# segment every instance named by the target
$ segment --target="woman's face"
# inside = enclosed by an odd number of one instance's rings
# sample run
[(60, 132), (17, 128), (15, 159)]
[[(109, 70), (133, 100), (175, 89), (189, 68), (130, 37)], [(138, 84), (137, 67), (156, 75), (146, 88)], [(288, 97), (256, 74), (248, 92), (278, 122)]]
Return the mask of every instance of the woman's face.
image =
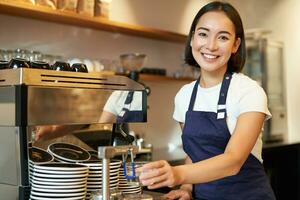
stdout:
[(204, 70), (208, 72), (214, 72), (221, 71), (223, 72), (227, 70), (227, 63), (230, 58), (231, 54), (236, 52), (240, 44), (240, 38), (236, 38), (235, 33), (235, 29), (234, 25), (231, 20), (227, 17), (225, 13), (220, 11), (212, 11), (206, 13), (200, 17), (199, 21), (194, 31), (194, 34), (191, 40), (192, 53), (194, 58), (201, 67), (201, 70)]

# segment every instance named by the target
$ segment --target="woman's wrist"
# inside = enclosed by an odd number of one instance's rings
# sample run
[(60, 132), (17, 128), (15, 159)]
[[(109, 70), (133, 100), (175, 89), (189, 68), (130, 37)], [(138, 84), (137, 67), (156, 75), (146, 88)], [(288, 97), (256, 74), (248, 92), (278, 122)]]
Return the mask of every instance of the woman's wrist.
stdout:
[(180, 189), (188, 191), (192, 193), (193, 188), (192, 185), (193, 184), (184, 184), (180, 186)]
[(179, 165), (181, 166), (175, 166), (174, 169), (174, 174), (176, 174), (176, 185), (183, 185), (185, 182), (185, 176), (184, 169), (184, 165)]

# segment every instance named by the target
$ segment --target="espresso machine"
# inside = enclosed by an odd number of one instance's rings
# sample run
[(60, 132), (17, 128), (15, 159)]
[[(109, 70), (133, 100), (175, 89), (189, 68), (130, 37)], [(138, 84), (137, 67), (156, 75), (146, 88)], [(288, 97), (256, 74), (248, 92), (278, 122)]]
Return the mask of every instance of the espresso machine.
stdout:
[[(0, 69), (0, 76), (0, 165), (0, 193), (1, 199), (9, 200), (24, 199), (29, 199), (30, 192), (29, 173), (28, 161), (29, 157), (28, 149), (32, 140), (31, 127), (49, 125), (79, 125), (108, 123), (113, 124), (117, 121), (101, 120), (105, 105), (112, 95), (126, 93), (133, 91), (137, 93), (135, 101), (140, 103), (134, 108), (141, 113), (140, 118), (133, 121), (122, 121), (127, 123), (134, 122), (146, 122), (147, 118), (147, 95), (144, 86), (124, 76), (117, 76), (110, 73), (99, 72), (97, 73), (86, 73), (26, 68), (18, 68), (14, 69)], [(122, 104), (121, 99), (117, 99), (116, 105)]]

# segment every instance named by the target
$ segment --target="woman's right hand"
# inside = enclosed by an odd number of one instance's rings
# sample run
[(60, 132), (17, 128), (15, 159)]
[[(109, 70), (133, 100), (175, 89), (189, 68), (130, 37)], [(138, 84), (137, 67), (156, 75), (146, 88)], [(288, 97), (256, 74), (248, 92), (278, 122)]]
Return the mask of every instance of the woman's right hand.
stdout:
[(182, 189), (173, 190), (169, 192), (169, 193), (164, 196), (166, 198), (171, 200), (175, 199), (184, 200), (188, 200), (192, 199), (192, 195), (191, 191), (187, 189), (184, 189), (180, 188)]
[(54, 126), (40, 126), (36, 127), (35, 134), (35, 140), (37, 141), (42, 140), (46, 140), (55, 138), (61, 136), (61, 130), (65, 129), (62, 127), (64, 126), (56, 126), (52, 125)]

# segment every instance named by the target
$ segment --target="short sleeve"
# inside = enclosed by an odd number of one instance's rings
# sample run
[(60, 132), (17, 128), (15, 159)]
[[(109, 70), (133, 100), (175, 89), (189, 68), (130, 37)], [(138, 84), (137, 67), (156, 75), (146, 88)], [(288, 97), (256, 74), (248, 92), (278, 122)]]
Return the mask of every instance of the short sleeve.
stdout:
[(174, 106), (173, 119), (179, 122), (185, 123), (184, 122), (185, 120), (185, 116), (183, 116), (182, 111), (180, 108), (180, 104), (179, 101), (180, 103), (179, 97), (179, 93), (177, 93), (174, 99)]
[(174, 106), (173, 119), (177, 121), (178, 122), (184, 123), (185, 121), (185, 115), (188, 109), (189, 103), (190, 98), (192, 90), (191, 85), (193, 84), (188, 84), (186, 85), (185, 85), (179, 90), (174, 99)]
[[(122, 92), (118, 91), (116, 91), (111, 94), (111, 95), (108, 99), (103, 109), (105, 111), (112, 113), (117, 116), (120, 112), (122, 108)], [(123, 101), (124, 103), (124, 100)]]
[(269, 110), (268, 109), (268, 105), (267, 96), (264, 90), (258, 84), (255, 84), (243, 89), (241, 92), (239, 103), (240, 104), (239, 109), (240, 107), (240, 114), (248, 112), (261, 112), (266, 114), (266, 120), (270, 119), (271, 118), (271, 114)]

